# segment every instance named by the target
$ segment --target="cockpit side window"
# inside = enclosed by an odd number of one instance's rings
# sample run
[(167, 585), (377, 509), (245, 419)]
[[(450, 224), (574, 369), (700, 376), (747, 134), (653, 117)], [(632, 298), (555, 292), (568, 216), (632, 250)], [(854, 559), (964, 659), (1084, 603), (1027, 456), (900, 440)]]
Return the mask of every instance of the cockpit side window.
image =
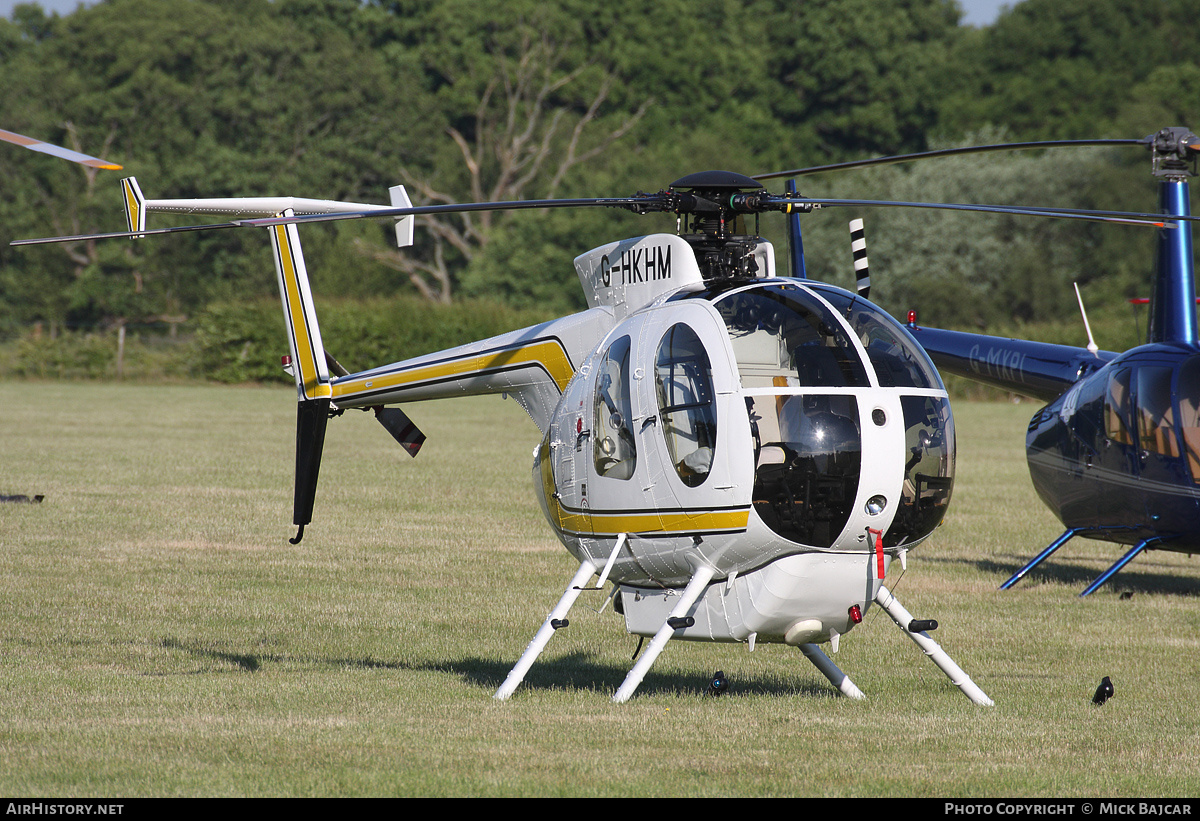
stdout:
[(1104, 404), (1105, 428), (1107, 437), (1119, 444), (1128, 445), (1133, 444), (1133, 437), (1131, 431), (1132, 399), (1130, 391), (1131, 371), (1126, 368), (1118, 371), (1110, 378)]
[(637, 460), (636, 442), (631, 427), (631, 412), (629, 366), (631, 339), (625, 335), (611, 345), (600, 364), (595, 387), (593, 433), (595, 470), (599, 476), (620, 479), (628, 479), (633, 476)]
[(1171, 389), (1173, 369), (1165, 366), (1141, 366), (1137, 372), (1138, 439), (1143, 450), (1172, 458), (1179, 458), (1180, 450), (1175, 431)]
[(906, 445), (906, 461), (899, 508), (884, 539), (884, 547), (899, 546), (925, 538), (941, 523), (950, 501), (955, 467), (955, 435), (949, 401), (943, 398), (911, 396), (903, 396), (901, 400), (903, 409)]
[(1200, 356), (1193, 356), (1187, 360), (1181, 368), (1176, 390), (1179, 406), (1180, 421), (1183, 439), (1183, 445), (1194, 482), (1200, 485)]
[(776, 378), (781, 376), (789, 387), (849, 387), (870, 385), (865, 369), (842, 325), (826, 305), (795, 286), (774, 285), (728, 294), (715, 303), (728, 329), (744, 388), (780, 386)]
[(871, 303), (852, 294), (831, 289), (821, 289), (817, 292), (835, 307), (845, 317), (862, 344), (875, 371), (880, 387), (923, 388), (938, 389), (942, 387), (940, 379), (925, 354), (894, 320)]
[(707, 479), (713, 462), (717, 433), (717, 422), (710, 360), (701, 341), (693, 329), (684, 323), (678, 323), (669, 329), (660, 343), (655, 362), (655, 382), (662, 427), (671, 461), (684, 485), (696, 488)]

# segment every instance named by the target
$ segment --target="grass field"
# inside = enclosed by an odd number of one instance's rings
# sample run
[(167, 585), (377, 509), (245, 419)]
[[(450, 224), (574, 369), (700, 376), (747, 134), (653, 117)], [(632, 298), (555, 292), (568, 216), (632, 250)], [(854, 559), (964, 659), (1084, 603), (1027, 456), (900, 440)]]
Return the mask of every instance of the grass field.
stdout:
[[(1074, 541), (1010, 592), (997, 586), (1060, 531), (1035, 498), (1024, 464), (1022, 436), (1033, 405), (958, 403), (958, 482), (946, 524), (887, 581), (914, 616), (939, 619), (938, 641), (997, 703), (991, 709), (972, 705), (876, 607), (842, 643), (835, 660), (869, 696), (863, 703), (838, 698), (821, 675), (793, 648), (672, 643), (629, 704), (610, 704), (636, 645), (617, 616), (586, 595), (510, 702), (490, 698), (576, 569), (536, 508), (529, 472), (538, 431), (513, 402), (492, 398), (412, 406), (408, 411), (430, 437), (419, 458), (410, 460), (366, 414), (350, 414), (331, 423), (314, 521), (299, 546), (290, 545), (294, 395), (290, 389), (7, 383), (0, 385), (5, 413), (0, 462), (0, 494), (46, 494), (43, 504), (0, 504), (0, 794), (33, 796), (759, 796), (1186, 797), (1200, 795), (1200, 561), (1157, 551), (1137, 559), (1112, 585), (1081, 601), (1078, 592), (1123, 551), (1100, 542)], [(731, 693), (715, 700), (702, 694), (716, 668), (729, 675)], [(1103, 675), (1112, 677), (1117, 695), (1099, 709), (1089, 699)]]

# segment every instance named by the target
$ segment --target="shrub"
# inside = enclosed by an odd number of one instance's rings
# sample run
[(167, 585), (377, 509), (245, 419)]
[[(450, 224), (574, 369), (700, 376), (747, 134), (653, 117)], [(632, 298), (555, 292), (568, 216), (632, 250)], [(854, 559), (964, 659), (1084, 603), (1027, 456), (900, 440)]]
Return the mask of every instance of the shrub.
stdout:
[[(414, 296), (366, 301), (319, 300), (318, 314), (325, 349), (350, 370), (359, 370), (493, 336), (550, 318), (544, 312), (514, 309), (500, 304), (476, 300), (436, 306)], [(268, 381), (290, 381), (280, 366), (280, 357), (288, 352), (285, 327), (277, 300), (263, 300), (250, 303), (219, 303), (210, 305), (196, 321), (193, 347), (192, 372), (198, 376), (223, 382)]]

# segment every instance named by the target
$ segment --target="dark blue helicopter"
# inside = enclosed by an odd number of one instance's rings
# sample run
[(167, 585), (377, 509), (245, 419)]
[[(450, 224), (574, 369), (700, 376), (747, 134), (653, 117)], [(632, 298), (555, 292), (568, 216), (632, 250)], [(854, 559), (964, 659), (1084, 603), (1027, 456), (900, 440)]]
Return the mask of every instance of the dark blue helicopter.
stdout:
[(997, 337), (919, 327), (910, 313), (908, 328), (941, 370), (1047, 402), (1031, 419), (1026, 442), (1028, 465), (1037, 494), (1066, 527), (1065, 532), (1000, 587), (1012, 586), (1076, 535), (1132, 546), (1130, 550), (1079, 594), (1087, 597), (1137, 556), (1148, 549), (1200, 552), (1200, 360), (1187, 177), (1194, 174), (1200, 138), (1185, 128), (1167, 128), (1138, 142), (1151, 149), (1153, 174), (1158, 178), (1160, 214), (1180, 218), (1159, 229), (1157, 261), (1146, 344), (1118, 353)]

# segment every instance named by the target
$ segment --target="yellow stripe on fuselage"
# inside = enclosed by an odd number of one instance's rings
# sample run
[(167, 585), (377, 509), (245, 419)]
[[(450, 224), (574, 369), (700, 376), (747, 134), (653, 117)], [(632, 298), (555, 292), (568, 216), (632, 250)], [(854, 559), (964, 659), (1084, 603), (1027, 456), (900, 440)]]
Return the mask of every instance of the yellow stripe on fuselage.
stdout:
[(566, 533), (600, 536), (615, 536), (621, 533), (638, 534), (646, 536), (739, 531), (747, 529), (749, 509), (721, 510), (667, 510), (652, 512), (582, 512), (566, 510), (552, 495), (547, 499), (553, 525)]
[(349, 398), (361, 393), (375, 393), (392, 389), (397, 389), (500, 370), (517, 370), (524, 366), (537, 366), (548, 373), (560, 392), (564, 391), (574, 372), (564, 349), (558, 340), (543, 340), (536, 343), (474, 354), (447, 361), (415, 366), (400, 371), (369, 376), (357, 376), (337, 381), (333, 386), (334, 399)]
[(614, 536), (624, 533), (654, 536), (711, 532), (744, 531), (748, 524), (749, 508), (722, 510), (667, 510), (648, 512), (570, 510), (563, 507), (557, 497), (550, 456), (549, 435), (542, 440), (539, 452), (539, 459), (542, 488), (552, 525), (561, 531), (576, 535)]

